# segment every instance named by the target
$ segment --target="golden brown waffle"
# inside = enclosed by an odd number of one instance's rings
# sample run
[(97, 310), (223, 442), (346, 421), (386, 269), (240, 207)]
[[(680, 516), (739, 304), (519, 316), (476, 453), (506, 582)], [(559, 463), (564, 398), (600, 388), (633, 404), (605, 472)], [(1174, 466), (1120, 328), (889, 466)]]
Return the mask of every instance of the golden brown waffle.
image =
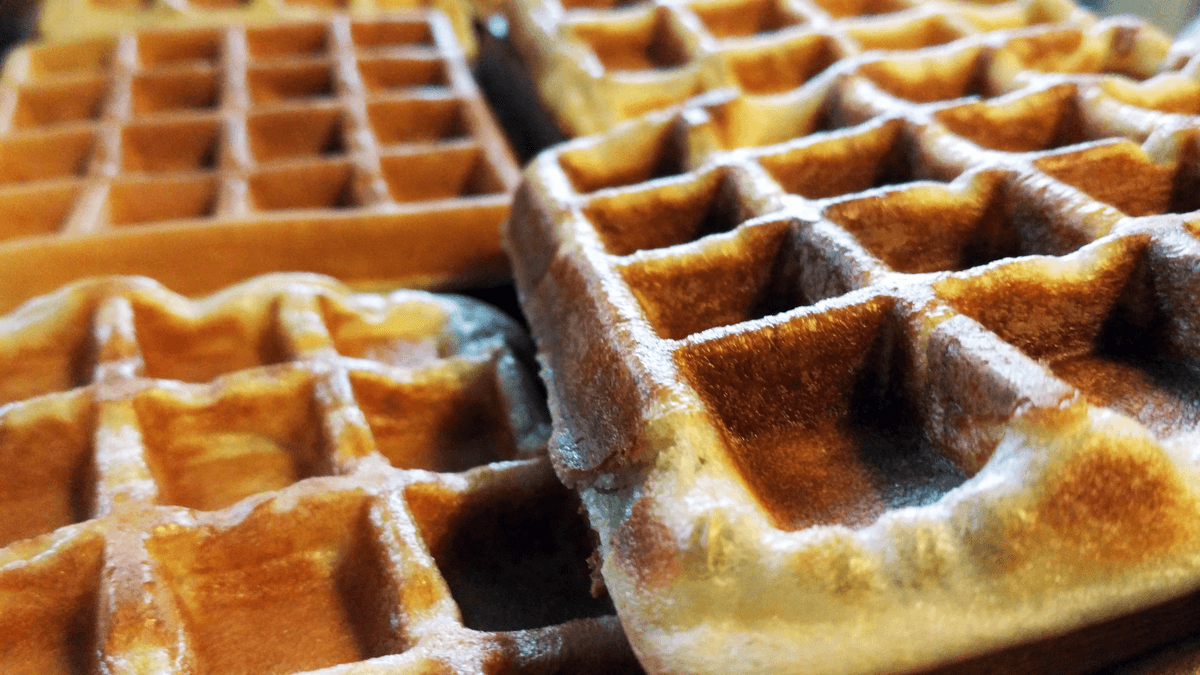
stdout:
[(57, 42), (88, 37), (108, 35), (139, 28), (192, 28), (240, 22), (255, 24), (273, 23), (282, 20), (322, 19), (338, 12), (347, 12), (367, 19), (399, 10), (437, 9), (446, 14), (467, 56), (473, 58), (477, 50), (472, 23), (473, 7), (487, 8), (486, 0), (43, 0), (38, 15), (39, 33), (48, 40)]
[(869, 52), (837, 64), (785, 101), (718, 93), (546, 151), (528, 167), (505, 233), (521, 298), (545, 363), (555, 429), (550, 451), (560, 477), (579, 489), (601, 541), (604, 577), (634, 648), (649, 672), (735, 673), (1086, 672), (1200, 628), (1200, 460), (1194, 448), (1200, 427), (1200, 60), (1134, 20), (1118, 19), (1079, 28), (1049, 26), (997, 32), (905, 53)]
[(88, 673), (291, 673), (321, 669), (324, 674), (637, 672), (608, 600), (593, 599), (587, 561), (593, 547), (576, 498), (556, 480), (543, 450), (548, 425), (530, 366), (533, 352), (523, 331), (496, 310), (471, 299), (400, 290), (386, 296), (353, 294), (331, 279), (310, 275), (264, 276), (193, 303), (144, 278), (112, 277), (84, 280), (26, 304), (0, 320), (0, 626), (0, 670), (7, 674)]
[(703, 92), (728, 86), (766, 104), (795, 97), (791, 93), (838, 60), (871, 50), (907, 50), (944, 44), (980, 32), (1059, 22), (1082, 28), (1096, 19), (1067, 0), (1017, 0), (997, 3), (909, 0), (662, 0), (615, 3), (611, 0), (506, 0), (505, 12), (511, 27), (511, 38), (540, 90), (542, 100), (569, 136), (595, 134), (645, 112), (674, 105)]
[(502, 280), (508, 275), (498, 233), (520, 173), (470, 74), (444, 17), (432, 12), (367, 20), (346, 18), (245, 27), (145, 30), (107, 39), (19, 48), (7, 59), (0, 89), (0, 310), (84, 276), (113, 273), (150, 275), (180, 293), (207, 293), (262, 272), (317, 271), (360, 285), (400, 284), (429, 287)]

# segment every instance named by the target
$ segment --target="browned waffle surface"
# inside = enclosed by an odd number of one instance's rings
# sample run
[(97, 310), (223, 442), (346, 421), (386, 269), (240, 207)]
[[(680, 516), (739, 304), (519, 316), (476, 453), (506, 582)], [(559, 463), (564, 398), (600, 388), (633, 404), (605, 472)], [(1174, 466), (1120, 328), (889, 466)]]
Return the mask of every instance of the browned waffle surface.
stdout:
[[(624, 3), (554, 0), (508, 0), (505, 5), (513, 42), (540, 89), (542, 101), (553, 112), (564, 132), (571, 136), (597, 133), (646, 112), (671, 106), (707, 91), (727, 87), (742, 93), (751, 104), (772, 107), (792, 99), (819, 74), (841, 59), (876, 50), (901, 51), (940, 45), (992, 31), (1053, 24), (1086, 28), (1097, 20), (1067, 0), (1017, 0), (994, 3), (903, 1), (834, 2), (825, 0), (659, 0)], [(1090, 60), (1099, 45), (1084, 46), (1083, 50), (1066, 49), (1068, 60), (1054, 66), (1055, 71), (1099, 66)], [(1155, 37), (1143, 36), (1143, 52), (1129, 57), (1148, 61), (1161, 56), (1171, 41), (1155, 30)]]
[(328, 274), (355, 284), (441, 286), (495, 282), (507, 274), (497, 234), (519, 176), (514, 159), (467, 69), (452, 33), (442, 15), (431, 12), (216, 28), (143, 30), (91, 41), (34, 45), (16, 50), (7, 61), (0, 85), (0, 256), (4, 280), (0, 308), (6, 309), (75, 278), (104, 273), (144, 274), (184, 293), (206, 293), (262, 272), (302, 270)]
[(7, 673), (467, 673), (638, 672), (608, 601), (593, 598), (587, 561), (594, 547), (576, 497), (557, 482), (543, 451), (548, 424), (531, 370), (532, 349), (519, 327), (494, 309), (472, 300), (403, 290), (384, 296), (355, 294), (330, 279), (313, 275), (273, 275), (252, 280), (197, 302), (185, 299), (144, 278), (106, 277), (78, 282), (0, 318), (0, 627), (0, 671)]
[(268, 24), (281, 20), (318, 19), (343, 11), (367, 18), (395, 11), (437, 9), (446, 15), (467, 55), (474, 58), (476, 47), (472, 25), (472, 15), (491, 6), (483, 0), (43, 0), (38, 10), (38, 30), (44, 38), (57, 42), (95, 36), (110, 35), (136, 28), (193, 28), (238, 22)]
[(1195, 630), (1200, 580), (1200, 467), (1194, 449), (1200, 414), (1196, 324), (1200, 252), (1200, 120), (1195, 103), (1198, 60), (1128, 19), (1075, 27), (1056, 25), (993, 33), (904, 53), (869, 52), (840, 63), (785, 101), (719, 92), (546, 152), (528, 167), (506, 232), (523, 305), (545, 363), (555, 429), (551, 454), (560, 477), (580, 490), (601, 540), (604, 576), (627, 631), (648, 672), (1087, 672)]

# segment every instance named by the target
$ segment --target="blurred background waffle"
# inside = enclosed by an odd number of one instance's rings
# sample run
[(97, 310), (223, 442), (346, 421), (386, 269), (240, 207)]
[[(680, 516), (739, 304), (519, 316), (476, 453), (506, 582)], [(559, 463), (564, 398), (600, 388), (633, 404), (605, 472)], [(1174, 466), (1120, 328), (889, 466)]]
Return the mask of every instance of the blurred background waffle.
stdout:
[(528, 167), (505, 234), (521, 298), (543, 358), (555, 428), (550, 451), (560, 478), (580, 490), (601, 540), (603, 575), (635, 649), (649, 672), (1089, 672), (1200, 629), (1200, 461), (1196, 460), (1200, 359), (1196, 271), (1200, 266), (1200, 57), (1134, 19), (1023, 27), (903, 52), (869, 52), (841, 61), (782, 98), (720, 90), (545, 152)]
[(472, 58), (477, 50), (471, 21), (475, 12), (471, 3), (477, 1), (486, 8), (486, 0), (43, 0), (38, 7), (38, 28), (42, 38), (53, 41), (62, 41), (91, 36), (106, 35), (141, 28), (180, 28), (221, 25), (236, 22), (252, 24), (301, 19), (323, 18), (340, 11), (367, 18), (398, 10), (438, 9), (447, 16), (466, 54)]
[(400, 284), (431, 287), (489, 285), (508, 278), (498, 232), (519, 175), (515, 160), (471, 76), (445, 18), (432, 11), (367, 20), (346, 17), (245, 27), (145, 29), (108, 38), (24, 46), (10, 53), (0, 84), (0, 264), (4, 271), (1, 309), (80, 277), (104, 273), (145, 274), (182, 293), (204, 293), (264, 271), (297, 270), (326, 273), (358, 285)]
[(321, 673), (638, 673), (608, 600), (593, 598), (587, 560), (593, 546), (576, 498), (555, 479), (544, 453), (547, 418), (532, 370), (532, 347), (519, 327), (490, 307), (466, 298), (399, 290), (386, 296), (354, 294), (331, 279), (308, 275), (275, 275), (255, 279), (199, 301), (187, 300), (144, 278), (101, 277), (77, 282), (0, 318), (0, 550), (0, 670), (7, 674), (88, 673)]
[(907, 50), (941, 44), (984, 31), (1047, 23), (1085, 25), (1094, 18), (1067, 0), (1021, 0), (992, 4), (891, 0), (799, 2), (788, 0), (713, 0), (612, 3), (607, 1), (575, 3), (558, 0), (509, 0), (505, 6), (512, 42), (538, 87), (543, 101), (567, 136), (593, 134), (650, 110), (664, 108), (714, 88), (733, 87), (751, 96), (770, 98), (796, 89), (838, 60), (868, 50)]

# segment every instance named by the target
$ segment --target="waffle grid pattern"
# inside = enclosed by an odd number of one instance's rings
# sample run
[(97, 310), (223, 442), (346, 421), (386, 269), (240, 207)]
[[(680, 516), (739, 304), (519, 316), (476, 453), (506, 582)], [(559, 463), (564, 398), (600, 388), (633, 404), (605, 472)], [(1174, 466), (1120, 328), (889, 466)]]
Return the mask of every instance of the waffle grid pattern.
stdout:
[(59, 42), (101, 35), (110, 35), (136, 28), (191, 28), (236, 23), (266, 24), (289, 20), (323, 19), (337, 12), (347, 12), (367, 19), (389, 12), (437, 9), (448, 17), (459, 41), (468, 57), (474, 57), (476, 48), (471, 22), (473, 11), (471, 3), (458, 0), (116, 0), (47, 0), (41, 5), (38, 22), (40, 34), (50, 41)]
[[(421, 275), (441, 281), (471, 274), (472, 263), (482, 269), (504, 267), (493, 228), (503, 218), (519, 175), (516, 164), (474, 83), (443, 17), (430, 13), (365, 20), (346, 17), (254, 27), (146, 30), (88, 42), (22, 47), (9, 58), (0, 88), (0, 210), (5, 216), (5, 249), (29, 249), (23, 244), (132, 237), (153, 240), (149, 231), (189, 228), (194, 232), (162, 235), (172, 248), (190, 240), (194, 249), (213, 241), (255, 244), (269, 232), (283, 237), (354, 241), (367, 235), (406, 237), (420, 259), (366, 246), (357, 273), (374, 266), (412, 265), (413, 269), (377, 269), (383, 282)], [(121, 271), (120, 244), (104, 247), (117, 269), (90, 269), (82, 274)], [(291, 259), (265, 271), (306, 267), (307, 259)], [(478, 240), (459, 251), (445, 241)], [(233, 252), (250, 259), (254, 252)]]
[(779, 0), (663, 0), (614, 5), (608, 2), (565, 3), (558, 0), (510, 0), (505, 6), (514, 42), (540, 89), (543, 100), (569, 137), (603, 132), (621, 121), (676, 104), (704, 92), (729, 86), (753, 98), (783, 99), (838, 60), (872, 50), (908, 50), (943, 44), (982, 32), (1048, 23), (1084, 25), (1095, 19), (1068, 1), (1035, 0), (989, 4), (879, 0), (858, 3)]
[[(1148, 647), (1122, 638), (1053, 663), (989, 661), (988, 652), (1081, 626), (1188, 592), (1197, 585), (1193, 442), (1198, 427), (1195, 317), (1200, 246), (1200, 112), (1195, 97), (1200, 60), (1138, 22), (1118, 18), (1080, 28), (1058, 25), (999, 32), (903, 53), (868, 53), (840, 62), (800, 90), (786, 106), (720, 91), (547, 151), (529, 167), (506, 233), (520, 293), (546, 364), (556, 429), (552, 452), (560, 477), (581, 490), (605, 552), (604, 574), (636, 650), (650, 672), (746, 672), (776, 666), (815, 674), (920, 670), (978, 656), (962, 672), (1089, 671)], [(1164, 623), (1142, 639), (1168, 641), (1195, 626)], [(1076, 484), (1085, 475), (1105, 475), (1103, 488)], [(914, 633), (912, 625), (955, 628)]]
[(515, 324), (481, 304), (405, 290), (385, 296), (355, 295), (325, 277), (281, 274), (258, 279), (192, 303), (143, 278), (86, 280), (39, 299), (2, 319), (4, 384), (0, 420), (0, 559), (0, 666), (5, 672), (220, 673), (321, 673), (637, 671), (609, 605), (589, 595), (589, 538), (575, 499), (557, 483), (543, 452), (547, 423), (526, 363), (531, 348)]

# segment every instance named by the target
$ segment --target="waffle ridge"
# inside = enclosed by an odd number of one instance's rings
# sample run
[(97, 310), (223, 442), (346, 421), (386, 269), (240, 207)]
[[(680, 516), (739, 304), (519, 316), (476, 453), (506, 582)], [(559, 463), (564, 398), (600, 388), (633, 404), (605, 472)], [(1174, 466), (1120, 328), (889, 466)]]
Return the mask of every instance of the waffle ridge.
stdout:
[(631, 641), (648, 672), (739, 673), (1090, 672), (1191, 632), (1200, 578), (1200, 470), (1192, 454), (1197, 418), (1195, 317), (1200, 129), (1194, 95), (1200, 64), (1193, 44), (1174, 44), (1136, 18), (1071, 21), (986, 32), (915, 50), (863, 52), (838, 61), (796, 89), (771, 98), (718, 90), (547, 150), (528, 166), (505, 234), (522, 303), (544, 363), (554, 425), (550, 451), (559, 477), (579, 490), (600, 536), (604, 577)]
[(22, 47), (9, 56), (0, 85), (0, 210), (6, 216), (0, 249), (12, 293), (0, 305), (4, 310), (79, 277), (131, 272), (158, 279), (182, 293), (208, 293), (263, 272), (302, 270), (327, 274), (358, 285), (444, 287), (503, 279), (506, 267), (497, 231), (520, 175), (514, 158), (471, 76), (448, 23), (440, 13), (433, 11), (218, 27), (142, 29), (109, 38)]
[(530, 369), (533, 349), (522, 329), (498, 311), (468, 298), (399, 290), (386, 296), (359, 294), (324, 276), (293, 274), (259, 277), (199, 301), (188, 300), (143, 277), (107, 277), (84, 280), (26, 304), (0, 320), (4, 381), (0, 431), (0, 624), (8, 638), (0, 647), (0, 667), (7, 673), (448, 673), (639, 672), (609, 605), (589, 594), (590, 538), (575, 497), (555, 479), (544, 450), (549, 423)]
[(472, 3), (454, 0), (282, 0), (48, 0), (39, 7), (38, 28), (42, 37), (54, 42), (114, 34), (136, 28), (193, 28), (233, 23), (268, 24), (283, 20), (323, 19), (338, 12), (369, 18), (390, 12), (435, 9), (447, 16), (466, 55), (471, 58), (475, 57), (476, 45), (471, 20), (476, 10)]

